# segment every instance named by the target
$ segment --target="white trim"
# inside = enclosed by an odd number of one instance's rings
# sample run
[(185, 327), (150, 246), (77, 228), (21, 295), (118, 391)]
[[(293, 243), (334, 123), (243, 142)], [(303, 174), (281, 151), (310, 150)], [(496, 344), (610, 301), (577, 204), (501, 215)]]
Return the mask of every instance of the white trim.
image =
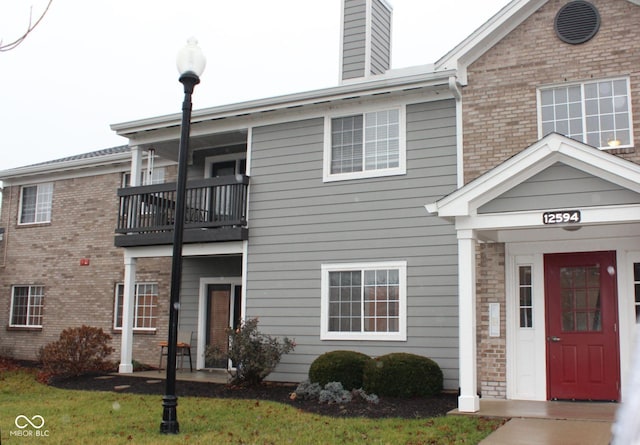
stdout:
[[(227, 255), (243, 253), (243, 241), (232, 241), (234, 242), (214, 243), (204, 243), (185, 244), (183, 247), (183, 256), (187, 257), (192, 256)], [(141, 258), (168, 257), (172, 256), (172, 245), (161, 245), (159, 246), (148, 246), (124, 248), (124, 258)]]
[[(325, 115), (324, 120), (324, 139), (323, 162), (323, 182), (331, 182), (402, 175), (406, 175), (406, 104), (393, 105), (387, 104), (378, 104), (377, 106), (368, 108), (360, 107), (350, 110), (349, 108), (331, 112)], [(332, 122), (333, 118), (347, 117), (354, 114), (363, 116), (363, 127), (365, 126), (364, 117), (365, 113), (398, 110), (399, 120), (399, 163), (398, 167), (392, 168), (369, 170), (365, 170), (365, 130), (363, 129), (362, 153), (363, 159), (363, 170), (358, 172), (331, 174), (332, 138)]]
[(372, 76), (371, 69), (372, 36), (372, 20), (373, 0), (366, 0), (365, 9), (365, 50), (364, 71), (362, 77), (367, 78)]
[[(544, 295), (544, 277), (543, 258), (542, 254), (524, 255), (511, 255), (510, 246), (506, 244), (505, 255), (506, 323), (507, 335), (506, 339), (507, 349), (506, 365), (507, 377), (507, 399), (526, 400), (546, 400), (547, 391), (546, 384), (545, 304)], [(520, 266), (532, 266), (532, 286), (533, 324), (532, 328), (519, 328), (519, 307), (518, 270)]]
[(230, 302), (229, 327), (233, 321), (233, 310), (235, 291), (236, 286), (242, 285), (243, 281), (243, 277), (202, 277), (199, 281), (198, 314), (197, 337), (196, 360), (196, 369), (205, 369), (206, 326), (207, 316), (207, 300), (208, 296), (207, 292), (208, 286), (213, 284), (222, 285), (229, 285), (231, 289)]
[(426, 206), (428, 211), (444, 217), (475, 215), (478, 208), (554, 164), (560, 162), (611, 182), (640, 194), (640, 165), (636, 164), (556, 133), (552, 133), (498, 166), (472, 181), (462, 188), (436, 202)]
[[(321, 264), (321, 318), (320, 340), (355, 340), (372, 341), (376, 340), (389, 341), (406, 341), (407, 337), (407, 261), (390, 261), (384, 262), (343, 263)], [(397, 333), (389, 332), (382, 333), (372, 332), (332, 332), (328, 330), (329, 296), (329, 272), (341, 271), (390, 270), (396, 268), (399, 272), (399, 329)], [(364, 316), (364, 312), (360, 315)]]

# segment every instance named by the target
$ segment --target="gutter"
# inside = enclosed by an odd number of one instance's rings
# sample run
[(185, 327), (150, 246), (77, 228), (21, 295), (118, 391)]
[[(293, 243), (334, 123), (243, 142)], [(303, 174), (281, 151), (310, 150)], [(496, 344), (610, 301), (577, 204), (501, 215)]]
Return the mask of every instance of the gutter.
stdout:
[[(448, 70), (439, 72), (429, 71), (421, 71), (414, 69), (402, 69), (370, 78), (363, 82), (345, 84), (340, 86), (249, 101), (197, 110), (192, 113), (192, 124), (205, 121), (278, 110), (358, 97), (365, 95), (380, 94), (411, 89), (441, 85), (446, 85), (450, 76), (455, 75), (455, 70)], [(113, 124), (109, 127), (119, 135), (126, 137), (139, 132), (155, 130), (163, 128), (179, 126), (181, 122), (181, 113), (161, 116), (121, 123)]]

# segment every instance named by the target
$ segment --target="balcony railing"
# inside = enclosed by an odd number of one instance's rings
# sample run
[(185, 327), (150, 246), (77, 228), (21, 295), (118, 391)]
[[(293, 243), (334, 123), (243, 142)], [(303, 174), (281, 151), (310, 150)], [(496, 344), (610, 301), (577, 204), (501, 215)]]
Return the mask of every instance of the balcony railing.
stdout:
[[(187, 184), (184, 229), (184, 243), (241, 240), (247, 239), (247, 192), (249, 181), (247, 176), (238, 175), (189, 181)], [(118, 189), (119, 205), (119, 214), (116, 232), (115, 245), (122, 247), (171, 243), (175, 217), (176, 183), (151, 185)]]

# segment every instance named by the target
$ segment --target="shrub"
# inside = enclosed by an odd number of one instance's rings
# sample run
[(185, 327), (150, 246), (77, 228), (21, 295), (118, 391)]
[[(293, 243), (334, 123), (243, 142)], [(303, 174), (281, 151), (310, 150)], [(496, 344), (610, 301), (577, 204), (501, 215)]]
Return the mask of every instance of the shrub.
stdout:
[(49, 343), (39, 350), (39, 360), (42, 366), (42, 371), (45, 375), (65, 377), (77, 376), (93, 372), (101, 372), (112, 369), (113, 364), (105, 360), (114, 349), (108, 345), (112, 337), (101, 329), (84, 325), (76, 328), (68, 328), (62, 331), (57, 341)]
[(350, 390), (363, 387), (363, 372), (365, 364), (371, 360), (369, 356), (355, 351), (348, 351), (338, 350), (325, 353), (316, 358), (312, 363), (309, 370), (309, 378), (311, 382), (316, 382), (323, 386), (330, 382), (340, 382), (346, 390)]
[(434, 395), (440, 393), (443, 387), (443, 374), (437, 363), (427, 357), (406, 353), (391, 353), (369, 361), (365, 367), (363, 377), (364, 389), (382, 396), (405, 397)]
[(326, 384), (324, 389), (320, 391), (319, 398), (319, 403), (326, 403), (331, 404), (335, 403), (339, 404), (351, 402), (352, 398), (351, 393), (343, 388), (343, 385), (339, 382), (330, 382)]
[(259, 332), (257, 328), (258, 322), (257, 318), (245, 320), (239, 328), (235, 329), (230, 328), (226, 329), (229, 339), (229, 346), (228, 351), (224, 351), (219, 348), (215, 348), (207, 350), (207, 358), (214, 359), (230, 359), (236, 368), (236, 372), (232, 380), (232, 384), (251, 386), (260, 384), (275, 368), (284, 354), (294, 350), (295, 342), (285, 337), (281, 342), (277, 339)]
[(318, 383), (312, 383), (308, 381), (301, 382), (291, 396), (292, 400), (300, 399), (303, 400), (317, 400), (321, 403), (326, 403), (330, 404), (335, 403), (341, 404), (350, 402), (357, 399), (374, 404), (378, 404), (379, 400), (378, 396), (374, 394), (368, 394), (361, 388), (349, 391), (345, 390), (340, 382), (328, 382), (323, 389)]

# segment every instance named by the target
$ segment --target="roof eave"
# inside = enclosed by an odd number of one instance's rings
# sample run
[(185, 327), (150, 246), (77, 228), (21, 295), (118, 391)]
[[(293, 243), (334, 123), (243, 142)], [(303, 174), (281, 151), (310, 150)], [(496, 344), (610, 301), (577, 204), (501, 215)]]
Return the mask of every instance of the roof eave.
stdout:
[[(455, 70), (442, 70), (438, 72), (410, 72), (406, 75), (390, 76), (381, 75), (358, 83), (351, 83), (334, 87), (261, 99), (202, 109), (193, 111), (192, 116), (192, 123), (215, 119), (247, 115), (258, 113), (339, 100), (354, 96), (371, 95), (411, 88), (416, 88), (448, 84), (449, 77), (457, 75)], [(110, 128), (119, 135), (126, 137), (135, 133), (179, 125), (181, 121), (181, 113), (173, 114), (114, 124)]]

